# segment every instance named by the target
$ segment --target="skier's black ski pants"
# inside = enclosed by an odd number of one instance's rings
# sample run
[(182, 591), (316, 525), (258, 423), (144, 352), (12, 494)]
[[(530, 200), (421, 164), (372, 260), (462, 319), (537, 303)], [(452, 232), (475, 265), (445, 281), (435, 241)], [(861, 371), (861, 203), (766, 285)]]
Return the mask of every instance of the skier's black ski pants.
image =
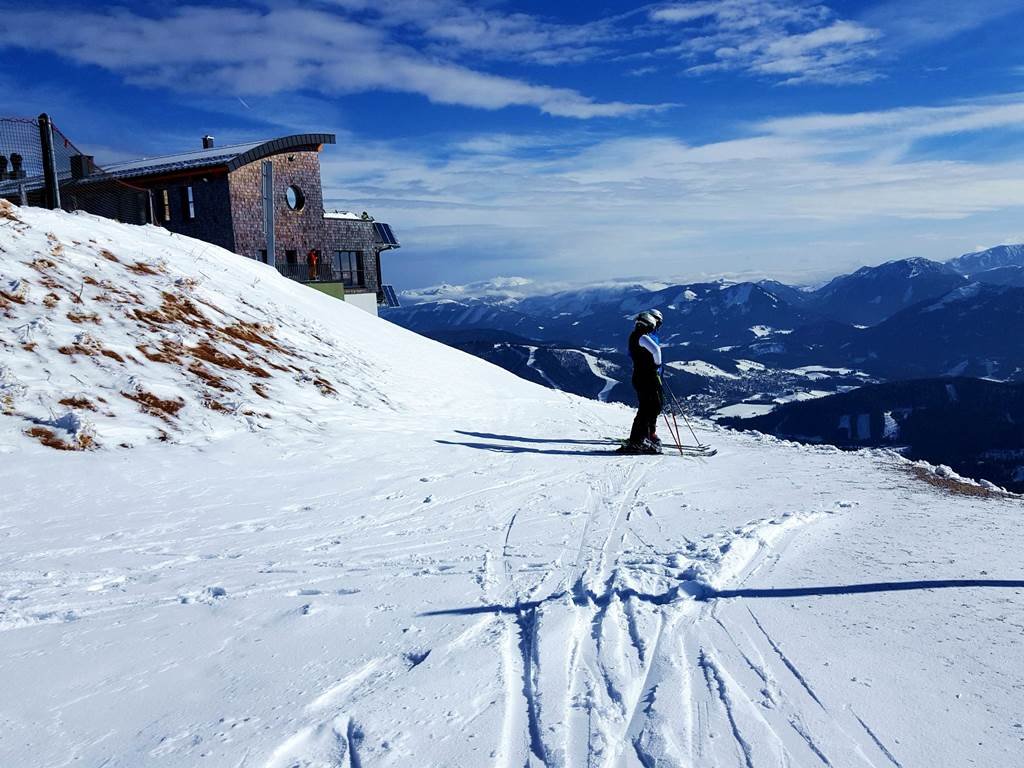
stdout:
[(632, 379), (633, 386), (637, 393), (639, 403), (637, 413), (633, 423), (629, 439), (631, 443), (638, 445), (645, 439), (653, 435), (656, 431), (658, 418), (662, 411), (664, 402), (662, 386), (660, 378), (657, 374), (641, 375), (634, 375)]

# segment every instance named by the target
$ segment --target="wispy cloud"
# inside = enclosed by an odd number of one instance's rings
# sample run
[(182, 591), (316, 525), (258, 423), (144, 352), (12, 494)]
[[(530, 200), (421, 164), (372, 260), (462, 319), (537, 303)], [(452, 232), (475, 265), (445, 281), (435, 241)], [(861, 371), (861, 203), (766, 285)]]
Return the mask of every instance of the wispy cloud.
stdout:
[(669, 25), (680, 39), (678, 43), (655, 50), (653, 56), (675, 55), (691, 63), (687, 70), (691, 75), (719, 71), (741, 71), (773, 79), (784, 84), (817, 83), (843, 84), (868, 82), (879, 77), (869, 64), (877, 52), (873, 44), (882, 35), (877, 29), (855, 21), (838, 18), (827, 6), (784, 0), (712, 0), (664, 6), (649, 11), (652, 22)]
[(493, 110), (513, 106), (532, 107), (550, 115), (575, 118), (625, 117), (663, 109), (667, 106), (596, 100), (570, 88), (553, 87), (480, 71), (400, 41), (386, 29), (338, 13), (290, 7), (267, 10), (236, 8), (183, 7), (163, 17), (144, 16), (124, 9), (59, 13), (4, 9), (0, 45), (48, 51), (79, 63), (98, 66), (120, 75), (133, 84), (199, 93), (219, 92), (242, 96), (301, 90), (337, 94), (378, 90), (421, 94), (433, 102)]
[(967, 32), (997, 21), (1005, 16), (1021, 12), (1020, 0), (972, 0), (966, 3), (959, 0), (889, 0), (867, 8), (861, 18), (863, 23), (882, 30), (893, 44), (902, 46), (935, 43), (950, 39)]
[(846, 141), (853, 139), (863, 144), (891, 145), (895, 143), (913, 142), (925, 138), (1024, 126), (1024, 94), (1014, 94), (995, 101), (986, 100), (936, 107), (914, 107), (845, 114), (815, 114), (776, 119), (762, 122), (757, 127), (772, 134), (799, 137), (829, 137)]
[(509, 60), (550, 66), (588, 61), (604, 54), (634, 33), (624, 22), (631, 17), (643, 15), (643, 9), (580, 23), (563, 23), (522, 12), (508, 13), (493, 4), (474, 3), (463, 0), (333, 0), (332, 6), (363, 12), (370, 23), (389, 28), (411, 28), (435, 45), (434, 50), (452, 56), (473, 55), (490, 59)]

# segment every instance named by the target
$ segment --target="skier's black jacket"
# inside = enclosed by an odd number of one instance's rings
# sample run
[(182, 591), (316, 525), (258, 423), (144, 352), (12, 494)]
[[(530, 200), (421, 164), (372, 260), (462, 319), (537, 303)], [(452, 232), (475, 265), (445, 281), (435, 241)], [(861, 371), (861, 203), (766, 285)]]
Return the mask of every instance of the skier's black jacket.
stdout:
[(633, 363), (633, 378), (645, 381), (655, 380), (660, 384), (658, 376), (661, 361), (656, 361), (653, 353), (640, 342), (643, 337), (654, 332), (638, 326), (630, 335), (628, 345), (629, 353)]

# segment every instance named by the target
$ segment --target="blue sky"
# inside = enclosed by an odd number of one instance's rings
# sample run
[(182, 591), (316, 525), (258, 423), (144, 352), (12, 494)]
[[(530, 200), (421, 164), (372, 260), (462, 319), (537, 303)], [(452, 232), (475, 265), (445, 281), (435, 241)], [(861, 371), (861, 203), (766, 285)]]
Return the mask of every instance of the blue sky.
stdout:
[(1024, 239), (1024, 52), (1018, 39), (1024, 16), (1022, 0), (833, 2), (714, 0), (656, 4), (350, 0), (178, 5), (159, 3), (49, 3), (43, 11), (0, 2), (0, 115), (50, 113), (65, 133), (102, 162), (191, 148), (208, 132), (224, 143), (305, 131), (334, 131), (339, 141), (322, 155), (328, 206), (369, 211), (396, 226), (404, 248), (386, 257), (386, 276), (403, 288), (516, 274), (544, 281), (589, 281), (631, 276), (692, 279), (713, 276), (767, 276), (807, 283), (856, 266), (914, 255), (943, 259), (980, 247)]

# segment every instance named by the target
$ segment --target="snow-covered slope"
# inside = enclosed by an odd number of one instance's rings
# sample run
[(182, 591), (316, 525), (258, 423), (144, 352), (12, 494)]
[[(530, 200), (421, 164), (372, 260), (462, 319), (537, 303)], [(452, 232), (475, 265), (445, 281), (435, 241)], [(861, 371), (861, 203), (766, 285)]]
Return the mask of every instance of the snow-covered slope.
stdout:
[[(202, 442), (246, 429), (278, 433), (321, 432), (333, 421), (372, 421), (380, 415), (418, 408), (427, 394), (436, 408), (452, 407), (470, 392), (466, 371), (471, 371), (474, 397), (505, 397), (526, 385), (490, 366), (476, 364), (461, 353), (436, 345), (428, 367), (417, 357), (423, 340), (346, 304), (279, 277), (272, 268), (156, 227), (128, 228), (95, 216), (69, 216), (7, 206), (0, 217), (0, 313), (5, 321), (0, 364), (0, 444), (11, 450), (27, 432), (42, 442), (62, 443), (66, 447), (110, 448), (147, 441)], [(391, 379), (404, 382), (402, 389), (385, 386)], [(438, 391), (438, 380), (456, 382)]]
[[(630, 411), (549, 391), (286, 281), (264, 267), (185, 238), (66, 214), (6, 209), (0, 223), (4, 413), (0, 418), (0, 680), (0, 764), (14, 766), (321, 768), (344, 766), (859, 766), (1012, 765), (1019, 758), (1024, 688), (1019, 642), (1024, 617), (1020, 501), (882, 453), (848, 454), (693, 425), (721, 450), (713, 459), (615, 456), (604, 437), (623, 433)], [(82, 451), (57, 451), (24, 432), (41, 426)], [(177, 364), (144, 354), (166, 346)], [(82, 421), (74, 430), (59, 426), (69, 411)], [(181, 406), (155, 406), (141, 391)]]

